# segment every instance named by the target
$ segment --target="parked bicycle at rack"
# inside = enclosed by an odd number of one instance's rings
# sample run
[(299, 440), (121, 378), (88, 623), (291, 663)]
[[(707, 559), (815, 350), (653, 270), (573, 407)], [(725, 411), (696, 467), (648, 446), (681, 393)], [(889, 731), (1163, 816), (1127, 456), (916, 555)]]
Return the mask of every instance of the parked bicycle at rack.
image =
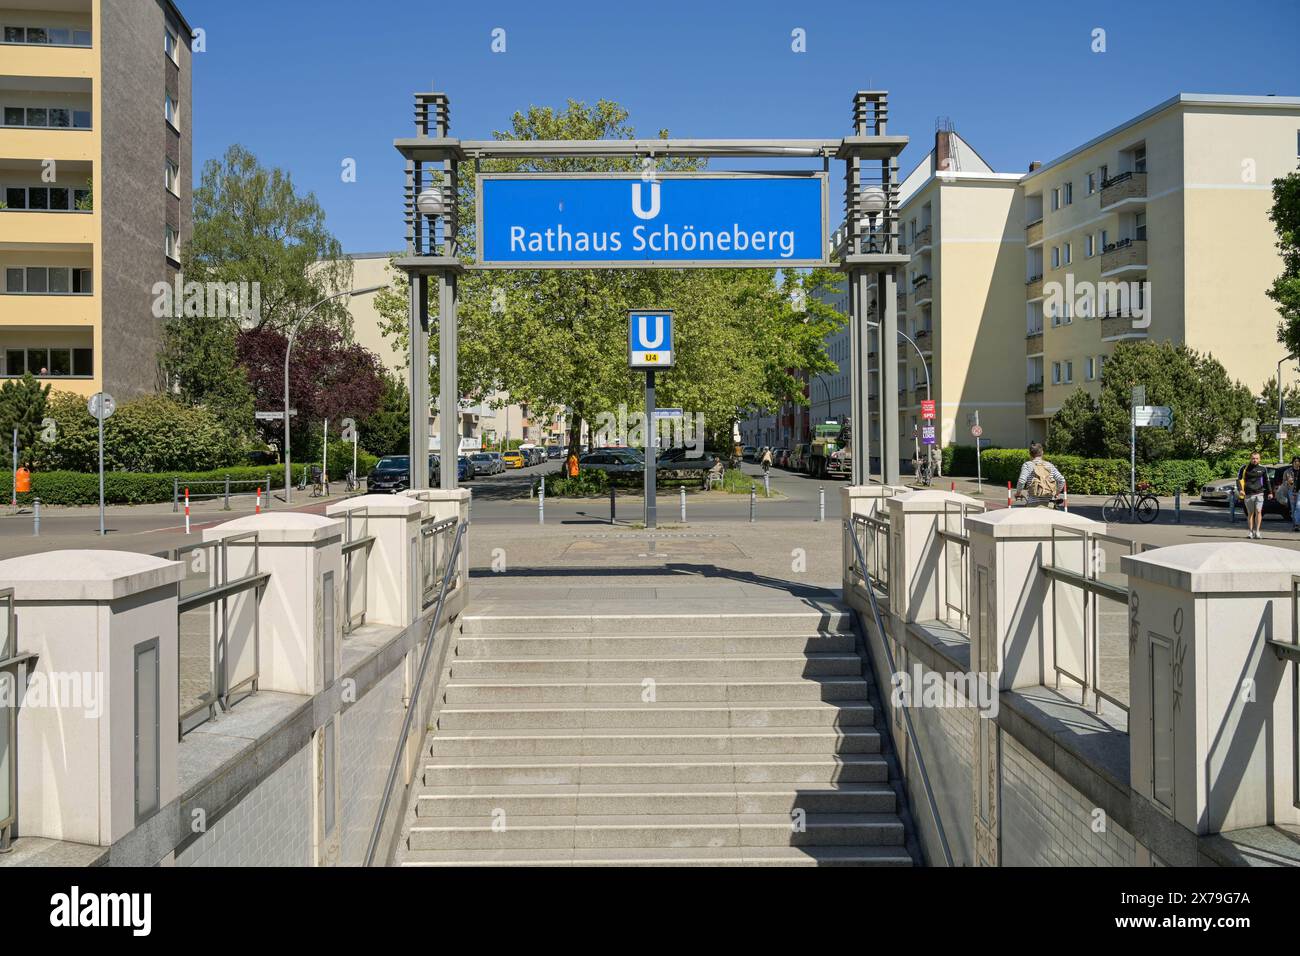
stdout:
[(1129, 521), (1134, 518), (1141, 523), (1152, 523), (1158, 516), (1160, 507), (1158, 498), (1150, 492), (1150, 483), (1143, 482), (1138, 484), (1136, 493), (1122, 490), (1113, 496), (1103, 507), (1103, 518), (1107, 523)]

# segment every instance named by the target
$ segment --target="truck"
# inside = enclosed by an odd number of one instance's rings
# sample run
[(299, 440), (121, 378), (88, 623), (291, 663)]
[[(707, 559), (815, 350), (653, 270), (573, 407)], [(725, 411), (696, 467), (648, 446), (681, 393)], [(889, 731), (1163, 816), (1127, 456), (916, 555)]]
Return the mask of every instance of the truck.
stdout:
[(804, 467), (805, 472), (812, 477), (822, 479), (833, 477), (852, 478), (851, 428), (847, 422), (843, 423), (829, 421), (814, 426), (812, 437)]

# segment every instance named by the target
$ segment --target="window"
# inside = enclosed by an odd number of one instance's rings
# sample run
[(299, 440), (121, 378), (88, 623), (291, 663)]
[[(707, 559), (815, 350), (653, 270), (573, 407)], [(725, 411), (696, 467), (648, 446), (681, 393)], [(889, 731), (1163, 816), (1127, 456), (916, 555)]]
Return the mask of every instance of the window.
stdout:
[(1086, 380), (1091, 381), (1095, 378), (1095, 360), (1091, 357), (1087, 357), (1085, 360), (1085, 376)]
[(1051, 210), (1056, 212), (1060, 207), (1060, 192), (1059, 188), (1053, 188), (1051, 195)]
[(1071, 360), (1064, 363), (1064, 383), (1072, 383), (1073, 379), (1073, 364)]
[(1062, 261), (1064, 265), (1069, 265), (1072, 259), (1071, 252), (1071, 244), (1067, 242), (1062, 248)]
[(179, 128), (179, 104), (171, 97), (170, 93), (165, 93), (164, 106), (164, 116), (167, 122), (174, 127)]
[(1105, 252), (1109, 244), (1108, 237), (1108, 231), (1104, 229), (1100, 231), (1100, 236), (1099, 245), (1102, 252)]
[(1099, 168), (1098, 175), (1103, 187), (1109, 177), (1108, 176), (1108, 164), (1103, 164)]
[(164, 49), (165, 55), (174, 62), (178, 62), (178, 47), (179, 39), (177, 34), (169, 28), (165, 28)]
[(1062, 188), (1062, 205), (1068, 205), (1072, 204), (1072, 182), (1066, 182)]
[(89, 190), (58, 187), (31, 186), (33, 187), (7, 187), (5, 191), (5, 201), (9, 210), (55, 211), (64, 212), (74, 211), (74, 203), (89, 195)]
[(1145, 144), (1141, 144), (1133, 149), (1133, 171), (1139, 173), (1145, 173), (1147, 170), (1146, 153)]
[(1061, 380), (1061, 363), (1057, 362), (1052, 362), (1052, 384), (1060, 384)]
[(26, 352), (22, 349), (7, 349), (5, 355), (5, 374), (11, 377), (24, 375), (26, 369)]
[(178, 237), (176, 231), (169, 226), (165, 226), (165, 247), (164, 249), (166, 256), (174, 260), (178, 260)]
[(1090, 195), (1094, 193), (1097, 187), (1096, 182), (1096, 173), (1089, 172), (1086, 178), (1087, 194)]
[(3, 43), (17, 43), (83, 46), (91, 46), (91, 34), (89, 30), (63, 27), (48, 28), (39, 27), (5, 26), (3, 34)]
[(3, 109), (3, 125), (7, 127), (25, 127), (59, 129), (89, 129), (91, 125), (91, 114), (89, 110), (66, 107), (29, 107), (6, 105)]
[(1099, 377), (1104, 370), (1108, 358), (1104, 355), (1098, 357), (1098, 361), (1097, 368)]
[(1051, 250), (1051, 268), (1059, 268), (1060, 262), (1060, 248), (1054, 246)]
[(1135, 232), (1134, 237), (1136, 240), (1145, 241), (1147, 237), (1146, 220), (1146, 212), (1140, 212), (1135, 215)]
[(1090, 258), (1094, 256), (1095, 250), (1094, 236), (1091, 234), (1087, 234), (1084, 239), (1085, 247), (1085, 258)]
[(165, 188), (170, 192), (179, 196), (178, 174), (179, 172), (177, 165), (168, 159), (165, 159)]

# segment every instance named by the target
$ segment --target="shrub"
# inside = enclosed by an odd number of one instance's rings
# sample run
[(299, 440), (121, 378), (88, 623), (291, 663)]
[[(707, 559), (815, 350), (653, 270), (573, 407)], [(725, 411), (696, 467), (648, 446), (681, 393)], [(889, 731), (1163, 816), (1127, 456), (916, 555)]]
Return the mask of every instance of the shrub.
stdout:
[[(172, 501), (175, 478), (182, 491), (189, 483), (193, 494), (210, 494), (221, 490), (219, 485), (199, 485), (203, 481), (222, 482), (227, 476), (233, 480), (261, 481), (269, 476), (271, 489), (283, 489), (283, 467), (242, 466), (205, 472), (137, 473), (118, 471), (105, 473), (105, 502), (109, 504), (139, 504)], [(38, 496), (44, 505), (88, 505), (98, 503), (98, 473), (63, 471), (37, 471), (32, 474), (32, 494), (21, 496), (24, 502)], [(0, 474), (0, 498), (9, 499), (12, 487), (12, 473)], [(292, 477), (295, 482), (300, 479), (305, 465), (293, 464)], [(251, 490), (249, 485), (238, 485), (231, 490), (246, 494)]]
[[(944, 475), (961, 476), (975, 476), (977, 472), (976, 463), (976, 446), (952, 444), (942, 448), (942, 471)], [(982, 449), (986, 452), (992, 450), (993, 446), (985, 444)]]
[[(241, 459), (240, 441), (212, 414), (204, 409), (186, 406), (164, 395), (149, 395), (121, 403), (113, 416), (105, 421), (105, 466), (106, 470), (143, 473), (187, 470), (202, 471), (236, 465)], [(52, 395), (46, 414), (56, 421), (55, 441), (36, 443), (31, 455), (38, 471), (66, 471), (89, 472), (98, 470), (98, 426), (87, 410), (84, 397), (61, 391)]]
[(590, 469), (581, 471), (577, 477), (571, 479), (561, 471), (547, 476), (546, 485), (547, 496), (566, 497), (589, 497), (607, 495), (611, 484), (610, 476), (604, 471)]
[[(1204, 483), (1232, 473), (1233, 463), (1230, 458), (1216, 461), (1171, 459), (1137, 464), (1137, 481), (1150, 483), (1153, 493), (1169, 496), (1179, 489), (1185, 493), (1196, 493)], [(1086, 458), (1080, 456), (1047, 454), (1047, 459), (1057, 466), (1066, 480), (1069, 491), (1075, 494), (1092, 495), (1110, 495), (1129, 487), (1130, 467), (1128, 459)], [(982, 454), (983, 475), (989, 482), (1016, 482), (1022, 464), (1029, 459), (1028, 451), (1020, 449), (987, 449)]]
[[(342, 481), (352, 468), (353, 458), (352, 444), (348, 442), (336, 441), (330, 444), (327, 459), (328, 473), (332, 481)], [(358, 478), (364, 478), (373, 470), (379, 458), (360, 448), (357, 453), (357, 466)]]

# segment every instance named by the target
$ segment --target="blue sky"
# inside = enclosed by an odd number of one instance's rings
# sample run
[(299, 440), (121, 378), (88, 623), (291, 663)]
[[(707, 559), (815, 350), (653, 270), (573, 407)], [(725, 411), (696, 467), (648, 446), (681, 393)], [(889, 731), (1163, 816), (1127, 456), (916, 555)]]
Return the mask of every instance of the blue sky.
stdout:
[[(628, 108), (637, 131), (651, 135), (665, 127), (675, 136), (831, 138), (849, 132), (851, 95), (857, 89), (882, 88), (890, 91), (891, 131), (914, 139), (901, 161), (905, 173), (931, 145), (936, 117), (943, 116), (999, 171), (1021, 172), (1033, 158), (1046, 161), (1178, 92), (1300, 95), (1300, 4), (1295, 0), (1159, 3), (1137, 0), (1076, 5), (985, 2), (868, 3), (718, 2), (506, 2), (448, 3), (336, 0), (177, 0), (192, 25), (206, 30), (207, 52), (195, 55), (193, 112), (196, 178), (203, 162), (240, 141), (266, 164), (287, 168), (300, 189), (315, 192), (326, 210), (328, 223), (349, 252), (390, 250), (402, 244), (402, 164), (390, 141), (412, 132), (412, 91), (437, 88), (451, 95), (453, 136), (484, 139), (529, 104), (562, 106), (566, 99), (614, 99)], [(791, 30), (806, 30), (807, 53), (791, 52)], [(344, 183), (340, 175), (344, 158), (356, 160), (357, 182)], [(494, 28), (505, 29), (506, 53), (489, 50)], [(1106, 30), (1106, 52), (1091, 52), (1092, 30)], [(891, 48), (875, 41), (889, 33), (902, 41)]]

